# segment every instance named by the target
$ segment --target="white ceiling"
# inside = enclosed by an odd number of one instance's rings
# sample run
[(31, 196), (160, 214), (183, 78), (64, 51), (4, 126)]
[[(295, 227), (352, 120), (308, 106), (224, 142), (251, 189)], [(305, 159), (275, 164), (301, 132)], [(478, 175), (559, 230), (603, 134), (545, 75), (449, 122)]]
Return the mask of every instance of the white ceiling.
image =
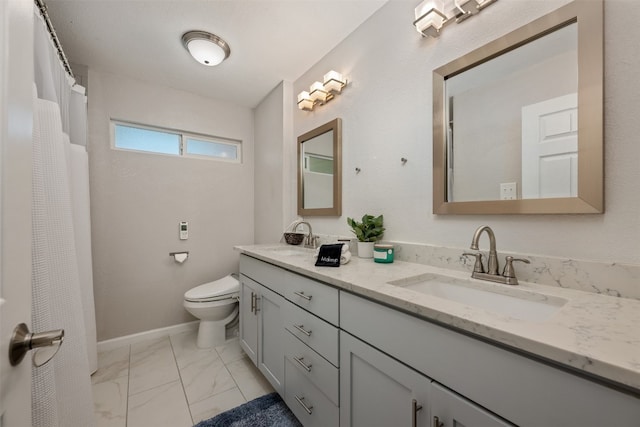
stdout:
[[(50, 17), (70, 62), (84, 65), (98, 70), (116, 73), (247, 107), (255, 107), (281, 80), (294, 81), (313, 65), (384, 4), (387, 0), (97, 0), (46, 0)], [(231, 56), (217, 67), (206, 67), (196, 62), (181, 45), (181, 35), (190, 30), (201, 30), (213, 33), (224, 39), (231, 47)], [(335, 64), (336, 71), (340, 71), (340, 64)]]

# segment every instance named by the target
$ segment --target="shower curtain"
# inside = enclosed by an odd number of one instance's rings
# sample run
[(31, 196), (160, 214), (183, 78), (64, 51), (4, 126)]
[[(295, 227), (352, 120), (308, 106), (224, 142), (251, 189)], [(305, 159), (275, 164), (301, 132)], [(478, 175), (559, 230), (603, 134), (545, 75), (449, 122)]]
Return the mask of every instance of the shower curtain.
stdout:
[(32, 309), (32, 330), (43, 331), (62, 328), (66, 331), (64, 341), (57, 355), (46, 365), (33, 368), (32, 385), (32, 412), (33, 426), (94, 426), (90, 373), (95, 371), (97, 362), (91, 257), (87, 155), (86, 150), (87, 117), (84, 90), (64, 71), (45, 25), (38, 12), (34, 10), (34, 61), (35, 65), (33, 162)]

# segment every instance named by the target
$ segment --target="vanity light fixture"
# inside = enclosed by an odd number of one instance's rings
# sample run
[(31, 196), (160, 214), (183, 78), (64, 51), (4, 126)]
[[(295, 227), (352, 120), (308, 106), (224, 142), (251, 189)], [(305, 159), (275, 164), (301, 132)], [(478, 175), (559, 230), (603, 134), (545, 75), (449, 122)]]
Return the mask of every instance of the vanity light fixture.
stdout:
[(343, 87), (347, 84), (347, 79), (340, 73), (332, 70), (324, 75), (324, 83), (317, 81), (312, 84), (309, 91), (303, 91), (298, 94), (297, 98), (298, 108), (302, 110), (312, 110), (316, 104), (322, 105), (334, 98), (334, 95), (341, 93)]
[(182, 36), (182, 45), (186, 48), (196, 61), (207, 66), (214, 66), (219, 64), (229, 57), (230, 53), (230, 47), (223, 39), (214, 34), (203, 31), (187, 31)]
[(314, 105), (314, 103), (313, 99), (311, 99), (309, 92), (305, 91), (303, 91), (298, 94), (297, 98), (298, 102), (298, 108), (302, 110), (312, 110)]
[(447, 25), (453, 22), (460, 23), (468, 18), (477, 14), (482, 10), (499, 0), (423, 0), (415, 9), (415, 19), (413, 23), (419, 33), (424, 36), (439, 37), (441, 30)]

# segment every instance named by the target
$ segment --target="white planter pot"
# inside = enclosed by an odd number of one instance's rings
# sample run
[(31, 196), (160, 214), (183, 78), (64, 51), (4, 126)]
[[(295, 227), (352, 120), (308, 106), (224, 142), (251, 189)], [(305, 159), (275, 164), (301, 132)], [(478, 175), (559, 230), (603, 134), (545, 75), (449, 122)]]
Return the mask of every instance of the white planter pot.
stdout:
[(374, 242), (362, 242), (358, 241), (357, 243), (357, 247), (358, 257), (361, 258), (373, 258), (373, 256)]

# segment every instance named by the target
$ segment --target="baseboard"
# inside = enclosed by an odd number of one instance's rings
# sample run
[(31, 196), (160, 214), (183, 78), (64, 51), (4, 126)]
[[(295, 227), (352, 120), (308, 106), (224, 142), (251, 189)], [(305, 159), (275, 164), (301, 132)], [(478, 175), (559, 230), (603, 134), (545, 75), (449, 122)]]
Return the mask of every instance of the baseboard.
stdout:
[(123, 346), (132, 344), (147, 340), (176, 334), (184, 332), (194, 331), (198, 329), (199, 320), (194, 321), (162, 328), (155, 329), (138, 333), (102, 341), (98, 342), (97, 345), (98, 352), (102, 352), (112, 350)]

